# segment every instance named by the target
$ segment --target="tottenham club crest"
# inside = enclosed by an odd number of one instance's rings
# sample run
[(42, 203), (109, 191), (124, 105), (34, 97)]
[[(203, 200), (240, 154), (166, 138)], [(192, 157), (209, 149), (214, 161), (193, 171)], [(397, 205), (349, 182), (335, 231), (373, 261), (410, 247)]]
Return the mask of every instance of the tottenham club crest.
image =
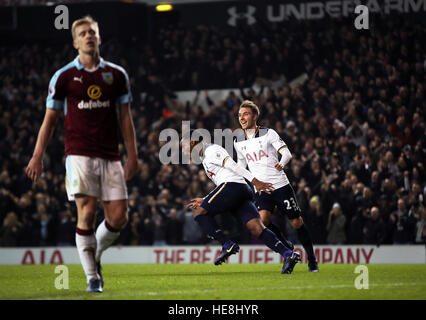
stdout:
[(113, 82), (113, 74), (110, 72), (106, 72), (108, 73), (102, 73), (102, 75), (104, 82), (108, 84), (109, 85), (111, 85)]

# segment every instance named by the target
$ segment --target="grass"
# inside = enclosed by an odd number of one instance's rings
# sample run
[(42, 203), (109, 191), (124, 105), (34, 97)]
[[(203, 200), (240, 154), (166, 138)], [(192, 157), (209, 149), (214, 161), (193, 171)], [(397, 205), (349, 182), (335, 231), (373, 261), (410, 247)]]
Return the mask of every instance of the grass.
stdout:
[(359, 274), (354, 273), (356, 265), (346, 264), (328, 264), (320, 265), (320, 273), (308, 273), (306, 264), (298, 264), (291, 275), (282, 275), (280, 264), (226, 264), (219, 266), (203, 264), (147, 264), (143, 265), (103, 265), (105, 285), (103, 294), (90, 294), (85, 292), (85, 277), (81, 265), (68, 265), (69, 275), (69, 289), (55, 289), (55, 280), (60, 274), (55, 273), (55, 265), (0, 266), (0, 299), (56, 299), (63, 300), (110, 299), (127, 300), (131, 299), (148, 300), (301, 300), (305, 299), (316, 300), (396, 300), (405, 299), (426, 300), (426, 265), (368, 265), (369, 289), (357, 290), (354, 286), (355, 279)]

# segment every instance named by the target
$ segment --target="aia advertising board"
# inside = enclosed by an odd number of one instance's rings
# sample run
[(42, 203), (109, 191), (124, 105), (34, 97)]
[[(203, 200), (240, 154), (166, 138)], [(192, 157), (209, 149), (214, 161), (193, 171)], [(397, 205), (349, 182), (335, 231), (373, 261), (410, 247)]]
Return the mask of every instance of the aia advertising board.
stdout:
[[(319, 263), (342, 264), (426, 264), (426, 249), (424, 245), (406, 245), (363, 246), (341, 245), (343, 246), (315, 246), (315, 254)], [(103, 255), (103, 263), (108, 264), (165, 264), (169, 263), (180, 264), (212, 264), (220, 252), (220, 246), (128, 246), (126, 247), (111, 247)], [(80, 264), (78, 253), (76, 247), (33, 247), (31, 248), (0, 248), (0, 265), (50, 264)], [(282, 263), (282, 257), (264, 246), (258, 245), (241, 245), (239, 253), (230, 257), (228, 263), (238, 264), (247, 263)], [(306, 254), (301, 246), (296, 246), (295, 250), (301, 254), (303, 264), (307, 262)]]

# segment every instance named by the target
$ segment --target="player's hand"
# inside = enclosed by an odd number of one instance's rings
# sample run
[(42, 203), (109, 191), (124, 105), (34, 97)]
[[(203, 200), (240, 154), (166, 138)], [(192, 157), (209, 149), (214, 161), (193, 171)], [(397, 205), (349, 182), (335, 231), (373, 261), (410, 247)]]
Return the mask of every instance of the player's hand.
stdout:
[(263, 191), (267, 193), (270, 194), (274, 189), (271, 183), (264, 182), (254, 178), (251, 182), (255, 187), (258, 193), (261, 194), (262, 190)]
[(124, 167), (124, 174), (126, 181), (127, 181), (133, 178), (136, 173), (138, 172), (139, 168), (139, 164), (137, 158), (133, 157), (129, 157), (126, 161)]
[(285, 170), (284, 169), (284, 167), (279, 163), (277, 163), (273, 166), (279, 171)]
[(35, 182), (38, 180), (41, 175), (43, 170), (43, 166), (42, 157), (33, 156), (25, 169), (25, 172), (29, 178)]
[(185, 209), (195, 209), (200, 206), (203, 201), (203, 199), (201, 198), (195, 198), (190, 201), (190, 202), (185, 205)]

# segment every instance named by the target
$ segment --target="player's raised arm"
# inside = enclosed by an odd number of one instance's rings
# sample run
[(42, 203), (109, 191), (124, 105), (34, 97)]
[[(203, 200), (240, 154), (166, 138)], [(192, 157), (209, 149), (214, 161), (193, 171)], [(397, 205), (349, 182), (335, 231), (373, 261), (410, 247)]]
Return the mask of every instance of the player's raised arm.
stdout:
[(126, 180), (130, 180), (138, 171), (138, 160), (136, 140), (136, 136), (133, 122), (130, 107), (130, 101), (129, 103), (120, 104), (120, 124), (122, 132), (123, 138), (127, 153), (127, 158), (126, 162), (124, 166), (124, 171)]
[(52, 136), (56, 126), (59, 115), (59, 111), (55, 109), (47, 108), (44, 119), (39, 131), (33, 155), (28, 164), (25, 170), (26, 173), (29, 178), (34, 181), (37, 181), (41, 174), (43, 170), (43, 165), (42, 161), (44, 153), (49, 142)]

